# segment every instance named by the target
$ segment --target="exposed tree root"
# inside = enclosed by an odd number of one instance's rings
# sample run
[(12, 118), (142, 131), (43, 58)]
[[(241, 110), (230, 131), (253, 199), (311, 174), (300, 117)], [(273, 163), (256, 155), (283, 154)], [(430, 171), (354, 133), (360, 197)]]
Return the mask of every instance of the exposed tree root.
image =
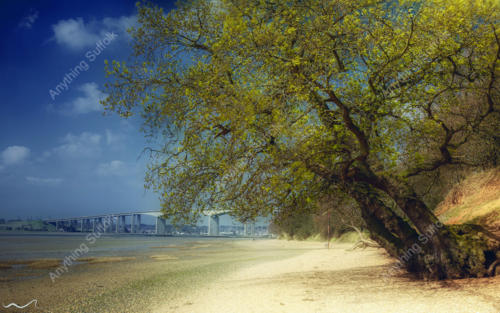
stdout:
[(500, 260), (497, 259), (497, 260), (492, 263), (489, 267), (487, 272), (489, 277), (494, 276), (495, 276), (495, 274), (496, 270), (495, 272), (496, 267), (500, 264)]

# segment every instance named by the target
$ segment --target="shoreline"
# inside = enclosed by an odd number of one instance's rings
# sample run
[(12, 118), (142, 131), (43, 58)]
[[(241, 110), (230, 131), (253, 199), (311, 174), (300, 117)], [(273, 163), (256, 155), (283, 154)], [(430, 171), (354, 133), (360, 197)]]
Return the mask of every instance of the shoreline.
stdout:
[[(298, 255), (307, 249), (303, 247), (298, 249), (289, 247), (275, 251), (260, 247), (259, 240), (228, 240), (220, 239), (194, 240), (187, 242), (167, 240), (149, 240), (150, 246), (126, 254), (134, 258), (102, 257), (103, 261), (77, 263), (52, 283), (49, 275), (53, 268), (31, 268), (27, 266), (13, 269), (0, 269), (1, 278), (12, 277), (13, 279), (0, 279), (0, 300), (4, 303), (16, 303), (22, 305), (33, 299), (38, 299), (37, 309), (31, 308), (23, 309), (23, 312), (115, 312), (150, 312), (166, 299), (175, 300), (194, 289), (198, 289), (227, 274), (240, 268), (268, 260), (274, 260)], [(16, 312), (14, 308), (5, 312)]]
[[(305, 242), (278, 240), (215, 240), (192, 241), (182, 245), (168, 244), (152, 246), (142, 252), (136, 251), (133, 258), (100, 260), (74, 266), (53, 284), (48, 276), (10, 281), (0, 281), (0, 299), (5, 304), (13, 302), (23, 305), (33, 299), (39, 300), (37, 308), (25, 308), (22, 312), (146, 312), (199, 313), (294, 312), (463, 312), (500, 313), (500, 277), (436, 282), (418, 281), (402, 273), (393, 276), (385, 283), (381, 276), (395, 262), (381, 249), (369, 248), (362, 250), (346, 251), (352, 244), (333, 243), (330, 250), (321, 242)], [(26, 275), (48, 271), (47, 269), (27, 270)], [(4, 312), (19, 312), (14, 309), (8, 309)]]

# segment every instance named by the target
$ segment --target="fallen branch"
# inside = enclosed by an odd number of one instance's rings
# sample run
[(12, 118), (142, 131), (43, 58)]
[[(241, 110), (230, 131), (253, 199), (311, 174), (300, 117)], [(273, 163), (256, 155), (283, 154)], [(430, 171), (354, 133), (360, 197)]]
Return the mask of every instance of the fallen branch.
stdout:
[(368, 238), (365, 238), (363, 234), (360, 229), (353, 225), (349, 225), (349, 227), (356, 231), (358, 233), (359, 239), (350, 249), (347, 250), (351, 251), (354, 250), (358, 248), (362, 248), (364, 249), (368, 247), (379, 247), (379, 245), (374, 241)]

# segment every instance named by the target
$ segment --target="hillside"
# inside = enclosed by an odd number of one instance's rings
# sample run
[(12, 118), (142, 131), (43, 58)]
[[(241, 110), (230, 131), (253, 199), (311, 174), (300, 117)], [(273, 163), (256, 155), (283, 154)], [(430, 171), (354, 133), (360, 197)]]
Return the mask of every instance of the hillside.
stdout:
[(500, 232), (500, 167), (486, 171), (472, 174), (464, 180), (452, 188), (444, 199), (437, 207), (436, 213), (443, 222), (447, 224), (478, 223), (495, 232)]

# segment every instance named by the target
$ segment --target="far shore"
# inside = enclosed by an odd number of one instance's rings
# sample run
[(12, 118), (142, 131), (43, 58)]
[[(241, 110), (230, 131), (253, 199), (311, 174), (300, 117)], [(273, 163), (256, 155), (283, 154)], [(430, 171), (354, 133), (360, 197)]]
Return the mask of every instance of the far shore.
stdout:
[[(0, 299), (5, 304), (13, 302), (22, 305), (34, 299), (38, 300), (37, 309), (31, 306), (22, 312), (145, 312), (202, 313), (289, 312), (491, 312), (500, 313), (500, 277), (433, 282), (419, 281), (400, 271), (387, 279), (382, 278), (394, 262), (382, 249), (369, 248), (349, 251), (351, 244), (332, 243), (331, 249), (327, 249), (324, 243), (277, 240), (235, 240), (231, 241), (212, 239), (180, 245), (165, 243), (151, 246), (148, 250), (126, 258), (107, 257), (91, 258), (73, 267), (54, 283), (45, 275), (31, 279), (29, 274), (47, 272), (51, 269), (19, 269), (16, 280), (16, 269), (0, 269), (3, 277), (11, 277), (0, 281)], [(5, 312), (19, 312), (13, 309)]]

